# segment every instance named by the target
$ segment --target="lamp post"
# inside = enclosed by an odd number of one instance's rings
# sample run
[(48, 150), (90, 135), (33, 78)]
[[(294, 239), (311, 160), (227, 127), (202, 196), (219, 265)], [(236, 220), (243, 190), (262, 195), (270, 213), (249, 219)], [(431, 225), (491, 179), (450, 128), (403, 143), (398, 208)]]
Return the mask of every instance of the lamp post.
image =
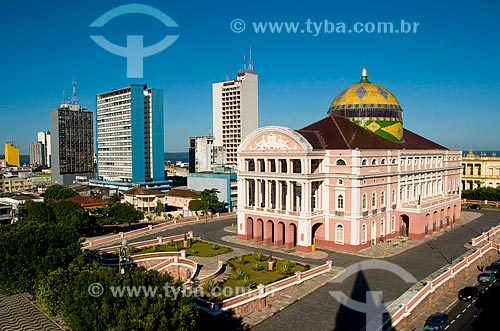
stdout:
[(129, 253), (128, 248), (128, 241), (125, 237), (121, 242), (121, 246), (119, 248), (119, 254), (118, 267), (118, 271), (120, 274), (124, 274), (125, 271), (124, 268), (122, 270), (122, 256), (127, 262)]

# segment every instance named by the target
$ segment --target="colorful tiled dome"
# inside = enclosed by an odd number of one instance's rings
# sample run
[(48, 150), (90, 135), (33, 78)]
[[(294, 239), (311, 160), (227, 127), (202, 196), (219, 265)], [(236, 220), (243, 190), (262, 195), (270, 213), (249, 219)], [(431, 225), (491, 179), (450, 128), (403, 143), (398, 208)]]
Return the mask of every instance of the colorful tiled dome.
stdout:
[(398, 101), (392, 93), (384, 88), (368, 81), (367, 69), (363, 66), (360, 82), (349, 87), (336, 96), (329, 109), (329, 114), (337, 116), (348, 117), (354, 122), (375, 133), (387, 139), (394, 141), (399, 141), (403, 140), (402, 110)]

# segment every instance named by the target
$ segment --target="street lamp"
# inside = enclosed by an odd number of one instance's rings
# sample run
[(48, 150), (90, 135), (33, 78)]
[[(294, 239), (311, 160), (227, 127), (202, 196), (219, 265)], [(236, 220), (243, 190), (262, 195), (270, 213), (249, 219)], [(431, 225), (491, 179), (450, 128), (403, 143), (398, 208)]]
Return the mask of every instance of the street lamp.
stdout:
[(124, 274), (125, 270), (126, 269), (122, 268), (122, 257), (125, 258), (126, 263), (128, 260), (129, 251), (128, 246), (128, 241), (125, 237), (121, 242), (121, 246), (119, 248), (119, 254), (118, 267), (118, 271), (120, 274)]

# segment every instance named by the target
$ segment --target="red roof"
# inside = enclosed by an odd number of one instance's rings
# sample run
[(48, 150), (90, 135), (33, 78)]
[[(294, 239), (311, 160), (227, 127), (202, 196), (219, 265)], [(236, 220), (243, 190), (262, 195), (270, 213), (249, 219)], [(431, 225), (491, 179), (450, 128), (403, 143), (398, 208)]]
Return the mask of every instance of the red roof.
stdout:
[(109, 202), (97, 199), (93, 197), (84, 196), (78, 195), (69, 198), (65, 200), (73, 202), (79, 205), (83, 208), (87, 208), (98, 207), (100, 206), (109, 204)]
[(306, 138), (315, 150), (349, 149), (353, 149), (357, 148), (362, 149), (440, 149), (442, 150), (446, 148), (409, 130), (403, 129), (403, 142), (396, 142), (388, 140), (352, 122), (348, 118), (337, 116), (327, 116), (325, 118), (296, 131)]

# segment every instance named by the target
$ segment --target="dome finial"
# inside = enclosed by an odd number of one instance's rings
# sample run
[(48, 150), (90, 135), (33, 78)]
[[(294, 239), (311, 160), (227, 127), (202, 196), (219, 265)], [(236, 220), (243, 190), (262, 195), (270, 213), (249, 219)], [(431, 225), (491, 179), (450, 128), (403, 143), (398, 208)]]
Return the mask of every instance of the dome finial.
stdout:
[(367, 70), (365, 66), (365, 65), (364, 63), (361, 71), (361, 82), (368, 82), (368, 78), (367, 80), (368, 75)]

